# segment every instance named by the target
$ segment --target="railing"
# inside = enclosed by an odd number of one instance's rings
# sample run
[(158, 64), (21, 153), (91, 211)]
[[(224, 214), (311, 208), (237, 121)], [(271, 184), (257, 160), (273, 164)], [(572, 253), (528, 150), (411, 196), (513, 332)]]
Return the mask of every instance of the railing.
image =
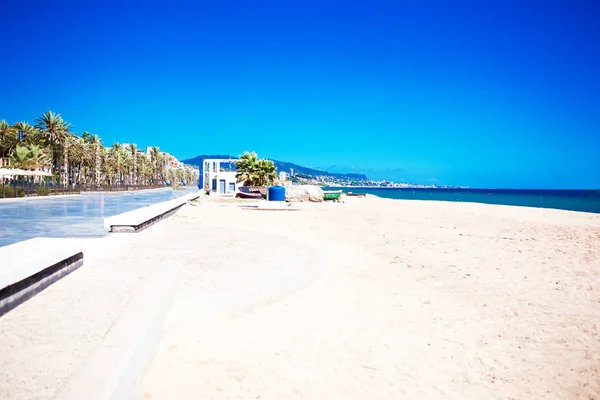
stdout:
[(163, 184), (164, 185), (120, 185), (116, 186), (104, 185), (86, 185), (74, 186), (78, 188), (78, 192), (98, 191), (117, 192), (143, 190), (151, 189), (164, 188), (167, 186)]
[(104, 185), (71, 185), (67, 186), (46, 184), (33, 184), (26, 182), (13, 181), (7, 184), (0, 184), (0, 198), (9, 198), (31, 196), (44, 196), (59, 195), (78, 194), (81, 192), (121, 192), (161, 188), (165, 188), (165, 185), (120, 185), (116, 186)]

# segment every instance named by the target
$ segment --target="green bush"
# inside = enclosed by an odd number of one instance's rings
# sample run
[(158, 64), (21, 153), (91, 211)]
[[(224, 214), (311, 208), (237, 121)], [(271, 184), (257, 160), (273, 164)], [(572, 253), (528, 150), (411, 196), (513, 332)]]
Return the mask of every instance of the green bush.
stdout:
[(25, 197), (25, 192), (23, 187), (17, 187), (17, 196), (20, 197)]
[(37, 192), (38, 196), (48, 196), (49, 192), (48, 188), (44, 186), (45, 187), (42, 187), (38, 188)]
[(14, 191), (12, 187), (8, 185), (0, 185), (0, 198), (7, 197), (14, 197)]

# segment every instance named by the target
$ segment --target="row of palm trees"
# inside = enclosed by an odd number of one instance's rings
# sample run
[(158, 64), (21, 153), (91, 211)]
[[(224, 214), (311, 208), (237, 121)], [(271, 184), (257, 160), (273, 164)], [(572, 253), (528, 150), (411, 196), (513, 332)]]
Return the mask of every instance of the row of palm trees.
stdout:
[(5, 167), (19, 168), (31, 170), (49, 170), (62, 185), (74, 184), (85, 185), (163, 185), (167, 182), (175, 183), (182, 182), (193, 183), (197, 181), (197, 171), (191, 168), (169, 168), (169, 156), (165, 153), (160, 152), (158, 147), (151, 147), (149, 158), (133, 144), (125, 146), (115, 142), (110, 148), (106, 148), (98, 135), (85, 132), (80, 136), (74, 133), (70, 124), (62, 119), (60, 114), (47, 111), (31, 125), (26, 122), (20, 122), (10, 125), (5, 120), (0, 121), (0, 168)]

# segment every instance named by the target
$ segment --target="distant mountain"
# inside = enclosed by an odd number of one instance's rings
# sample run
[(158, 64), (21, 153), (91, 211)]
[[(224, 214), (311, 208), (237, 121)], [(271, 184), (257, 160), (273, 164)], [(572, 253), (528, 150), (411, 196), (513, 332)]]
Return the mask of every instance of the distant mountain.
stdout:
[(238, 157), (236, 157), (229, 155), (199, 155), (195, 157), (190, 159), (182, 160), (183, 163), (189, 165), (200, 167), (203, 160), (206, 159), (234, 159)]
[[(363, 180), (368, 180), (367, 176), (363, 174), (351, 173), (333, 173), (321, 170), (314, 169), (298, 165), (293, 163), (275, 160), (272, 160), (274, 163), (278, 171), (290, 172), (292, 168), (295, 174), (309, 175), (314, 177), (319, 176), (326, 176), (344, 179)], [(230, 155), (198, 155), (196, 157), (182, 161), (183, 163), (199, 167), (204, 159), (222, 159), (237, 158)]]

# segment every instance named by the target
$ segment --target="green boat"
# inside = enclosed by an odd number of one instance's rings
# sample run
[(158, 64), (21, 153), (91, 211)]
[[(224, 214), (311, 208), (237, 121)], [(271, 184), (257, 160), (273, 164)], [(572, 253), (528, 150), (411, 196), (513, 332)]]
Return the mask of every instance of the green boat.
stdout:
[(339, 201), (340, 197), (342, 193), (342, 190), (325, 190), (323, 191), (324, 195), (324, 200), (327, 201), (331, 200), (332, 201)]

